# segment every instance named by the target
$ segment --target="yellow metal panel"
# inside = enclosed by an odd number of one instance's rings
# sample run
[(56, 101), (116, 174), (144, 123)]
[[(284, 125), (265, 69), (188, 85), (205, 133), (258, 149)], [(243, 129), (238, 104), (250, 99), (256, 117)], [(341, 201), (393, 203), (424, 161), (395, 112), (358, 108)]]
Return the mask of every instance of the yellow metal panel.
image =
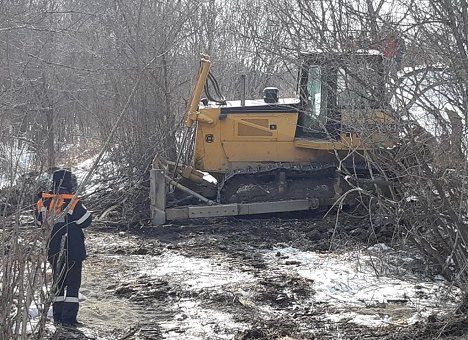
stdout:
[(209, 117), (213, 119), (213, 123), (209, 124), (201, 122), (197, 122), (197, 127), (194, 158), (194, 168), (202, 170), (218, 170), (223, 171), (223, 169), (227, 169), (227, 161), (221, 143), (220, 125), (219, 116), (220, 108), (206, 108), (200, 111)]
[(303, 138), (295, 138), (297, 119), (297, 114), (283, 113), (265, 113), (227, 114), (220, 119), (220, 108), (207, 108), (200, 110), (203, 114), (212, 119), (213, 123), (198, 121), (197, 126), (195, 157), (195, 168), (213, 172), (225, 172), (234, 168), (268, 162), (296, 162), (301, 163), (335, 161), (335, 150), (345, 154), (349, 151), (356, 150), (362, 150), (371, 145), (369, 138), (362, 139), (356, 134), (342, 134), (340, 141), (314, 140)]
[(303, 149), (297, 148), (293, 142), (278, 142), (274, 143), (266, 142), (248, 142), (240, 141), (238, 142), (223, 142), (223, 146), (227, 157), (229, 161), (234, 163), (239, 162), (300, 162), (319, 161), (330, 157), (331, 153), (322, 151), (318, 151), (310, 149)]
[[(255, 140), (286, 141), (292, 141), (294, 138), (297, 122), (297, 113), (288, 113), (284, 114), (274, 113), (250, 113), (248, 114), (228, 114), (224, 119), (220, 121), (220, 126), (222, 138), (223, 141), (248, 140)], [(249, 126), (257, 130), (257, 134), (245, 135), (245, 126)], [(259, 131), (269, 132), (271, 134), (262, 133)]]
[(242, 121), (246, 124), (257, 127), (263, 129), (270, 131), (269, 130), (269, 119), (267, 118), (257, 119), (243, 118)]
[(240, 137), (272, 137), (273, 135), (272, 131), (270, 131), (269, 125), (269, 119), (257, 119), (253, 120), (249, 119), (244, 119), (239, 121), (237, 127), (237, 135)]
[[(220, 108), (204, 108), (199, 111), (213, 120), (212, 124), (198, 121), (197, 125), (196, 142), (194, 161), (195, 168), (202, 170), (224, 172), (230, 168), (230, 164), (248, 159), (255, 162), (274, 161), (286, 161), (290, 159), (306, 161), (311, 159), (310, 151), (304, 152), (295, 148), (293, 143), (297, 122), (297, 113), (264, 113), (228, 114), (220, 119)], [(284, 142), (288, 142), (287, 148)]]
[(359, 136), (362, 140), (362, 144), (369, 148), (380, 146), (392, 146), (397, 142), (399, 137), (398, 129), (398, 121), (390, 115), (380, 110), (370, 109), (355, 109), (342, 112), (342, 121), (343, 125), (353, 128), (353, 130), (361, 132)]

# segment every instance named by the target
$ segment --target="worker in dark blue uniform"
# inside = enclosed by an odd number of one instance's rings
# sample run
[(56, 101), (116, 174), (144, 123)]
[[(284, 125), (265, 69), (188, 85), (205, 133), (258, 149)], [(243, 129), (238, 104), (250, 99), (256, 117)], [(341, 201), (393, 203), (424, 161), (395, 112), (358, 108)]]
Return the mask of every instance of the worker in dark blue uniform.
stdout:
[(52, 228), (48, 245), (48, 260), (52, 266), (53, 276), (52, 294), (54, 294), (53, 307), (54, 322), (65, 326), (74, 327), (80, 325), (77, 319), (79, 307), (79, 291), (81, 284), (82, 261), (86, 259), (86, 252), (83, 229), (91, 225), (92, 217), (90, 213), (77, 197), (72, 194), (74, 187), (71, 171), (60, 169), (53, 173), (53, 184), (52, 191), (48, 193), (42, 193), (37, 203), (36, 216), (37, 224)]

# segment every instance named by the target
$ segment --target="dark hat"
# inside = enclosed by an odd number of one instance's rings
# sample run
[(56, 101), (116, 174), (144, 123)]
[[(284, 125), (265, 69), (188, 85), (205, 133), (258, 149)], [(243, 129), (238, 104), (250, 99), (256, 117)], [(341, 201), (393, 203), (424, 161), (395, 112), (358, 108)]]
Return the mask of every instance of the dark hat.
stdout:
[(55, 192), (59, 191), (60, 188), (65, 189), (71, 192), (73, 188), (72, 175), (71, 171), (70, 171), (66, 169), (60, 169), (55, 171), (54, 170), (52, 181), (53, 179), (53, 191)]

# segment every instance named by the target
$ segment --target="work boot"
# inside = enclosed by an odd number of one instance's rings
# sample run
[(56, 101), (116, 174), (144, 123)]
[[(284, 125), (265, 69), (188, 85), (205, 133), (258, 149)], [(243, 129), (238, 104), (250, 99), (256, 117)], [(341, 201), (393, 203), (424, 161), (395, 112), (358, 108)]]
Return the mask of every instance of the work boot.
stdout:
[(73, 323), (66, 323), (62, 322), (61, 325), (62, 327), (67, 328), (73, 329), (78, 328), (83, 326), (85, 325), (81, 322), (77, 321)]

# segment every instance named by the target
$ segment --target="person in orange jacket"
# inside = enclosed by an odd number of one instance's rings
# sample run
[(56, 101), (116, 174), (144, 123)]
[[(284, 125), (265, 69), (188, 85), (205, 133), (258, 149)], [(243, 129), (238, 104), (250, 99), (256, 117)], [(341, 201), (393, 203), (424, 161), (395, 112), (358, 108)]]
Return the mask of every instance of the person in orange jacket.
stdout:
[(36, 206), (36, 222), (40, 226), (47, 222), (52, 228), (48, 244), (48, 260), (52, 267), (53, 279), (52, 293), (54, 294), (53, 309), (54, 323), (66, 326), (75, 327), (80, 325), (77, 319), (79, 307), (79, 291), (81, 284), (82, 263), (86, 257), (86, 250), (83, 229), (89, 226), (93, 220), (91, 214), (81, 202), (79, 198), (72, 194), (74, 188), (71, 171), (64, 169), (58, 169), (53, 174), (53, 186), (50, 192), (41, 194)]

